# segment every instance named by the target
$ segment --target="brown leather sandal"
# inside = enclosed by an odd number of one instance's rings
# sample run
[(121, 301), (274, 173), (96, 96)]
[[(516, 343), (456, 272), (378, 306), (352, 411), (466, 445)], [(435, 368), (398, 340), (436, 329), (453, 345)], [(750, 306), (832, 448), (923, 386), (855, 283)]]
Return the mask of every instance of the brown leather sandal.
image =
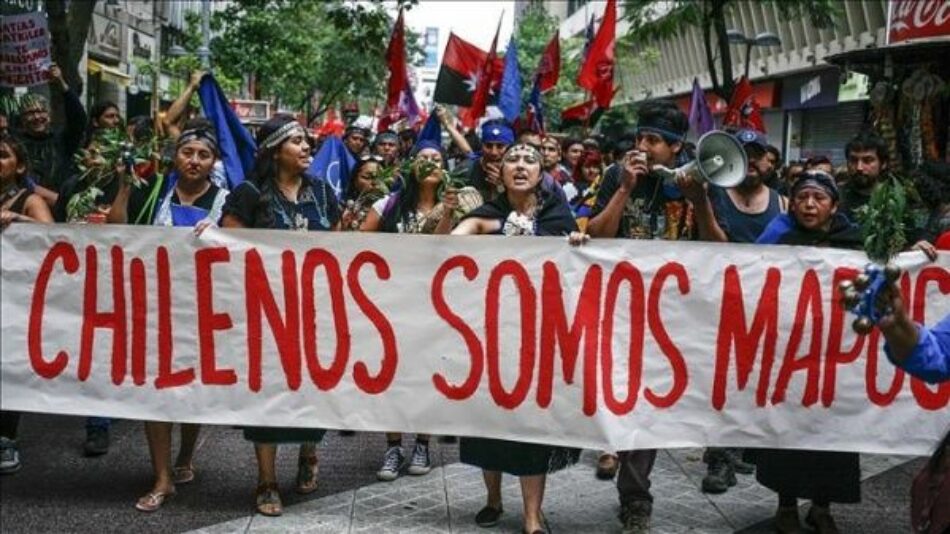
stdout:
[(312, 493), (318, 489), (318, 474), (319, 470), (318, 463), (318, 457), (314, 455), (312, 456), (299, 456), (298, 461), (298, 468), (295, 491), (300, 494), (306, 495)]

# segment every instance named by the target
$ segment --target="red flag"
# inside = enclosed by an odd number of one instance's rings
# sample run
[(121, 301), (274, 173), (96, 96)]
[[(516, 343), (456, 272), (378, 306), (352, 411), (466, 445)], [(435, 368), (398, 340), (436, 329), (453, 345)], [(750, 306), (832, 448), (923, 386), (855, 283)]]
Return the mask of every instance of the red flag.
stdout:
[(492, 87), (495, 76), (497, 53), (497, 44), (501, 23), (501, 17), (500, 19), (488, 55), (479, 73), (478, 82), (472, 101), (470, 108), (463, 121), (466, 127), (474, 127), (478, 119), (485, 114), (489, 98), (489, 94)]
[(735, 87), (731, 100), (723, 118), (723, 126), (730, 126), (740, 129), (752, 129), (762, 133), (766, 133), (764, 122), (761, 116), (760, 106), (755, 99), (751, 83), (744, 75)]
[(408, 82), (405, 48), (405, 39), (403, 11), (400, 9), (386, 53), (386, 58), (390, 73), (387, 88), (387, 98), (386, 107), (390, 110), (396, 109), (399, 103), (401, 93)]
[(538, 81), (539, 90), (543, 93), (555, 88), (559, 78), (560, 64), (559, 30), (553, 37), (546, 47), (541, 57), (536, 74)]
[(614, 53), (616, 26), (616, 0), (608, 0), (604, 16), (585, 61), (579, 73), (577, 81), (579, 86), (589, 90), (594, 97), (599, 107), (605, 109), (609, 107), (614, 93), (613, 82), (614, 66), (615, 62)]
[(575, 120), (581, 122), (586, 122), (590, 117), (596, 107), (596, 103), (594, 99), (589, 100), (564, 109), (561, 113), (562, 122), (563, 121)]

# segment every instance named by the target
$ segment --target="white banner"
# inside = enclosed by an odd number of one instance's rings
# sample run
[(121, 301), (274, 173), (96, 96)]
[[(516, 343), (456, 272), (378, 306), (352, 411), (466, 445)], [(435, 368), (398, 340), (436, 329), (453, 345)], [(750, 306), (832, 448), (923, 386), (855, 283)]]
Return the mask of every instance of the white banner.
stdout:
[[(3, 409), (222, 424), (297, 426), (484, 436), (596, 448), (663, 448), (709, 445), (824, 449), (903, 454), (927, 454), (950, 424), (950, 383), (930, 387), (895, 369), (884, 356), (878, 335), (858, 339), (835, 301), (833, 287), (867, 262), (862, 253), (795, 247), (599, 240), (577, 250), (559, 238), (448, 237), (212, 230), (196, 239), (189, 230), (115, 226), (14, 225), (2, 234), (2, 403)], [(950, 311), (950, 256), (930, 264), (918, 252), (900, 258), (911, 269), (902, 281), (915, 317), (934, 322)]]
[(0, 21), (0, 87), (21, 87), (45, 84), (48, 80), (47, 72), (51, 66), (50, 40), (45, 13), (37, 12), (15, 15), (4, 15)]

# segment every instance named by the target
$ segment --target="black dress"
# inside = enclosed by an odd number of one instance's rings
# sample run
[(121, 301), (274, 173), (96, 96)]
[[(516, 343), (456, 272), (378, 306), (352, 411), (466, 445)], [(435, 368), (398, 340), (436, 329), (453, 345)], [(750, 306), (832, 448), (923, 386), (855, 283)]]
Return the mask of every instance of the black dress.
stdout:
[[(322, 180), (309, 181), (305, 179), (298, 194), (298, 202), (293, 203), (284, 198), (278, 191), (270, 190), (267, 217), (262, 216), (261, 203), (262, 191), (251, 182), (245, 182), (238, 186), (228, 197), (222, 210), (222, 216), (231, 215), (250, 228), (290, 229), (312, 231), (328, 231), (340, 220), (340, 209), (332, 189)], [(245, 439), (258, 443), (270, 444), (319, 442), (325, 434), (325, 429), (290, 427), (244, 427), (243, 432)]]
[[(460, 458), (462, 462), (490, 471), (500, 471), (517, 476), (532, 476), (555, 472), (577, 462), (580, 454), (580, 449), (486, 438), (464, 437), (460, 439)], [(497, 198), (470, 212), (465, 218), (475, 218), (498, 219), (503, 227), (496, 233), (510, 235), (562, 236), (577, 229), (572, 213), (566, 201), (555, 193), (543, 191), (539, 194), (541, 208), (536, 215), (531, 233), (511, 233), (506, 231), (507, 222), (512, 209), (504, 195)]]
[[(780, 494), (822, 502), (855, 503), (860, 502), (860, 472), (859, 457), (858, 453), (846, 452), (782, 449), (762, 449), (756, 451), (756, 479), (763, 485)], [(834, 217), (830, 231), (826, 232), (809, 231), (796, 226), (779, 240), (780, 244), (856, 249), (861, 247), (860, 229), (849, 222), (845, 216), (839, 213)]]

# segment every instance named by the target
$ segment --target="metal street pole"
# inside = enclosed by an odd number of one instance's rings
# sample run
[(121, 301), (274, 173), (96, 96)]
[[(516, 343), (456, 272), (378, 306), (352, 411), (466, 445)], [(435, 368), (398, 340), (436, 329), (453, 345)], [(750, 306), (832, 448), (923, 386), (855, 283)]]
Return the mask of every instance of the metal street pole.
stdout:
[(752, 47), (755, 41), (751, 38), (746, 40), (746, 50), (745, 73), (745, 78), (748, 79), (750, 66), (751, 52)]
[(210, 70), (210, 0), (202, 0), (202, 44), (198, 51), (198, 53), (201, 63), (201, 68), (206, 71)]

